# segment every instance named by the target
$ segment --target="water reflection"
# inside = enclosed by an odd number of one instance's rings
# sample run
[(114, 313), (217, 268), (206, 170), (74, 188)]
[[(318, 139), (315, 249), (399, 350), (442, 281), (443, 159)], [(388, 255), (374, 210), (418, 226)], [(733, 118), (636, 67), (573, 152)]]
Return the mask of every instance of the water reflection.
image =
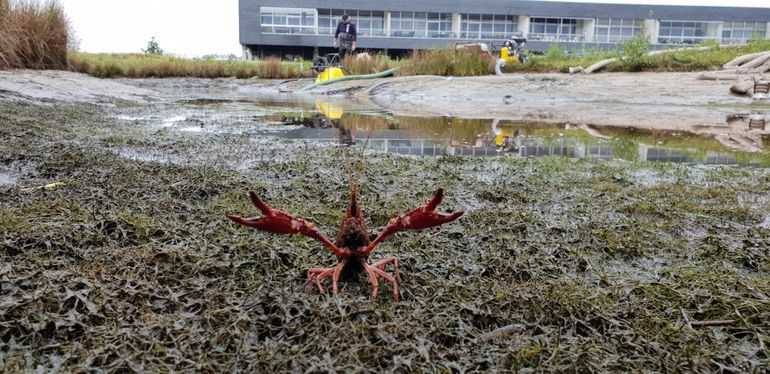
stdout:
[(732, 164), (770, 166), (770, 156), (765, 149), (769, 136), (748, 125), (753, 118), (756, 122), (757, 115), (746, 115), (746, 121), (728, 118), (728, 124), (716, 131), (701, 129), (691, 132), (660, 130), (647, 130), (567, 124), (549, 124), (515, 121), (448, 118), (394, 117), (382, 112), (347, 112), (333, 103), (316, 101), (314, 105), (305, 104), (267, 116), (267, 120), (289, 125), (286, 131), (270, 134), (288, 138), (302, 139), (351, 145), (363, 143), (369, 135), (369, 149), (408, 155), (425, 156), (460, 155), (465, 156), (487, 156), (508, 155), (520, 157), (559, 156), (578, 158), (590, 157), (595, 158), (723, 165)]

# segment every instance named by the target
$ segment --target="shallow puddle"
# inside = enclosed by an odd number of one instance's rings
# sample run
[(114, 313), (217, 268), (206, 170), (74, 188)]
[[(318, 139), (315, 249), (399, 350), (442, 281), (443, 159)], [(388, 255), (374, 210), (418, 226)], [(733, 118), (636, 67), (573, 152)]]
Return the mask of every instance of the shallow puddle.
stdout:
[(0, 170), (0, 186), (13, 186), (18, 185), (19, 181), (19, 177), (17, 175), (7, 172)]
[(770, 138), (765, 128), (757, 128), (751, 120), (767, 114), (737, 114), (726, 119), (723, 127), (695, 128), (691, 132), (598, 126), (485, 119), (395, 116), (377, 107), (345, 98), (324, 98), (294, 95), (256, 99), (179, 101), (175, 105), (161, 108), (148, 117), (145, 113), (124, 113), (117, 118), (127, 122), (144, 122), (156, 129), (164, 128), (184, 133), (205, 135), (231, 133), (262, 137), (297, 139), (313, 142), (361, 145), (369, 138), (367, 147), (373, 150), (415, 156), (497, 156), (522, 157), (561, 156), (573, 158), (592, 158), (716, 165), (770, 166), (770, 149), (766, 146)]
[(762, 132), (738, 131), (739, 124), (734, 121), (728, 127), (736, 130), (719, 135), (690, 132), (595, 126), (481, 119), (391, 116), (384, 112), (348, 111), (334, 104), (317, 101), (314, 106), (307, 104), (267, 102), (258, 105), (273, 108), (274, 113), (261, 117), (270, 123), (286, 125), (283, 131), (272, 126), (269, 130), (253, 129), (252, 134), (352, 145), (360, 145), (369, 137), (368, 148), (394, 153), (419, 156), (459, 155), (464, 156), (493, 156), (506, 155), (516, 157), (561, 156), (573, 158), (593, 158), (717, 165), (770, 166), (770, 152), (766, 146), (770, 137)]

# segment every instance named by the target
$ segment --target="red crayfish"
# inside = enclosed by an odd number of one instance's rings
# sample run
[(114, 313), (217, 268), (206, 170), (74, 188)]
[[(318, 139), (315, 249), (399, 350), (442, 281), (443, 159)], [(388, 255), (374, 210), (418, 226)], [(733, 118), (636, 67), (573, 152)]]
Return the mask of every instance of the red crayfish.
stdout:
[[(394, 298), (397, 302), (399, 296), (397, 284), (400, 280), (398, 269), (398, 260), (394, 257), (385, 258), (370, 264), (368, 257), (375, 247), (387, 237), (400, 231), (425, 229), (453, 221), (463, 215), (462, 211), (456, 212), (446, 215), (438, 213), (435, 209), (443, 198), (443, 189), (439, 188), (431, 199), (422, 205), (390, 220), (386, 227), (371, 242), (368, 234), (361, 209), (357, 200), (356, 187), (351, 190), (351, 199), (344, 218), (336, 238), (336, 242), (332, 243), (315, 225), (301, 218), (297, 218), (279, 210), (274, 209), (260, 199), (254, 191), (248, 192), (253, 203), (261, 212), (263, 216), (249, 219), (233, 215), (226, 215), (229, 219), (240, 224), (260, 230), (278, 234), (300, 234), (314, 239), (322, 243), (336, 255), (339, 261), (336, 266), (328, 268), (312, 268), (307, 271), (307, 284), (311, 284), (314, 278), (321, 294), (325, 292), (320, 281), (332, 275), (332, 291), (335, 295), (338, 291), (338, 282), (344, 269), (346, 274), (350, 274), (365, 271), (373, 287), (371, 298), (376, 300), (378, 293), (378, 275), (392, 285)], [(384, 271), (385, 265), (393, 263), (393, 277)]]

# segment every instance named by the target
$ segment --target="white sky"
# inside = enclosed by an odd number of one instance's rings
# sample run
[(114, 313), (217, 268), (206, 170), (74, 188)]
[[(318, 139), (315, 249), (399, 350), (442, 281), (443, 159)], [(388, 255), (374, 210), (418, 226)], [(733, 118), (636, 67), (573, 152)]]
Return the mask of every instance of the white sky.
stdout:
[(60, 0), (75, 32), (76, 38), (80, 40), (80, 51), (92, 52), (140, 53), (154, 35), (160, 47), (167, 53), (187, 55), (219, 54), (228, 54), (233, 53), (240, 56), (242, 52), (239, 42), (238, 27), (238, 0)]
[[(227, 54), (241, 55), (238, 31), (238, 0), (60, 0), (80, 43), (80, 50), (87, 52), (141, 53), (141, 49), (145, 48), (151, 37), (155, 36), (160, 46), (165, 52), (182, 55)], [(580, 2), (676, 5), (732, 6), (770, 8), (770, 0), (677, 0), (671, 1), (649, 0), (593, 0)]]

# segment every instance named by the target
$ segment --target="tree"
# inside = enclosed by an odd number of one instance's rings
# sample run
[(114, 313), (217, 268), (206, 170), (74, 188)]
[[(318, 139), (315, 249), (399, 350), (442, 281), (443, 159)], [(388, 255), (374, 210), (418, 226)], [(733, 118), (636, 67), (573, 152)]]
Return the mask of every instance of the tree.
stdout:
[(160, 48), (159, 43), (155, 40), (155, 36), (153, 36), (147, 44), (147, 48), (146, 49), (142, 49), (142, 52), (146, 54), (157, 55), (162, 55), (164, 51)]

